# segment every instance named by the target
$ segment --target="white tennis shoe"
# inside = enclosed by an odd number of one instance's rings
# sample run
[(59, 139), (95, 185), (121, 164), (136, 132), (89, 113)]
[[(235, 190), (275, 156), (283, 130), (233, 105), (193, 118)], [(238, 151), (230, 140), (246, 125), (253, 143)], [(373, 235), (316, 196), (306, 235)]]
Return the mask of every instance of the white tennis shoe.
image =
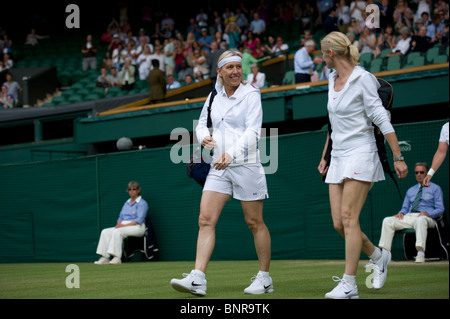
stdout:
[(391, 260), (391, 252), (385, 249), (381, 249), (381, 258), (377, 261), (375, 261), (371, 260), (364, 268), (371, 267), (373, 268), (373, 288), (376, 289), (381, 289), (384, 285), (386, 281), (387, 275), (387, 267), (389, 264)]
[(176, 290), (180, 292), (184, 292), (189, 293), (200, 296), (205, 296), (207, 288), (207, 281), (195, 272), (193, 269), (189, 274), (183, 273), (183, 279), (172, 279), (170, 282), (172, 287)]
[(335, 276), (331, 277), (335, 282), (339, 282), (339, 284), (331, 291), (325, 294), (325, 298), (328, 299), (359, 299), (358, 290), (357, 286), (349, 283), (344, 279), (340, 279), (339, 277)]
[(270, 293), (274, 292), (272, 278), (269, 276), (257, 275), (251, 278), (252, 283), (248, 287), (244, 289), (244, 293), (249, 294), (259, 294)]

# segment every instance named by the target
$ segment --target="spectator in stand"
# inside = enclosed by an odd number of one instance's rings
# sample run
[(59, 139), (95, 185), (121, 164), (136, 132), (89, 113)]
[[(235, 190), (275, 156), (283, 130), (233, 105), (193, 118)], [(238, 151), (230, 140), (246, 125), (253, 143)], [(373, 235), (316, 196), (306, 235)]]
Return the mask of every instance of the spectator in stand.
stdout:
[(108, 27), (106, 31), (105, 32), (101, 37), (101, 43), (109, 46), (113, 39), (114, 33), (113, 33), (111, 28)]
[(113, 86), (114, 86), (113, 81), (114, 79), (109, 75), (107, 70), (105, 67), (101, 67), (101, 73), (98, 77), (97, 80), (96, 87), (107, 88)]
[(167, 82), (166, 89), (168, 90), (172, 90), (178, 88), (182, 87), (181, 86), (180, 82), (176, 81), (173, 75), (169, 74), (167, 77)]
[(102, 63), (102, 67), (106, 67), (107, 70), (109, 70), (113, 65), (111, 54), (111, 52), (107, 51), (106, 50)]
[(186, 37), (186, 40), (182, 43), (184, 43), (184, 49), (185, 55), (186, 57), (190, 56), (193, 52), (194, 51), (194, 47), (198, 45), (195, 38), (194, 33), (190, 32), (189, 32)]
[(380, 15), (380, 27), (383, 31), (385, 29), (387, 25), (394, 25), (393, 17), (393, 13), (395, 9), (393, 5), (391, 4), (390, 0), (381, 0)]
[(412, 28), (413, 24), (412, 24), (414, 16), (414, 13), (411, 8), (408, 7), (408, 4), (406, 0), (398, 0), (396, 8), (394, 11), (393, 15), (394, 23), (395, 25), (400, 23), (408, 27), (408, 28)]
[(251, 69), (251, 65), (255, 63), (258, 63), (270, 58), (269, 56), (258, 59), (254, 58), (252, 54), (252, 52), (248, 47), (244, 47), (244, 51), (242, 54), (242, 60), (241, 64), (242, 66), (243, 78), (246, 79), (250, 73), (252, 73)]
[(0, 95), (0, 104), (4, 109), (13, 108), (15, 105), (14, 101), (14, 97), (12, 94), (8, 93), (8, 88), (4, 85), (2, 85)]
[(359, 44), (358, 48), (360, 55), (366, 53), (371, 53), (373, 54), (376, 47), (377, 40), (375, 34), (372, 30), (365, 26), (359, 40)]
[(247, 31), (248, 29), (248, 20), (246, 16), (244, 11), (240, 8), (236, 8), (235, 11), (235, 15), (236, 21), (235, 21), (237, 25), (241, 30), (241, 32), (243, 31)]
[(431, 40), (427, 35), (427, 28), (426, 26), (422, 26), (419, 30), (419, 31), (418, 35), (416, 35), (412, 36), (411, 41), (411, 52), (420, 52), (424, 53), (425, 52), (431, 47), (432, 47)]
[(135, 85), (135, 68), (132, 64), (132, 60), (129, 56), (126, 60), (124, 65), (119, 75), (122, 81), (121, 91), (129, 91), (133, 89)]
[(347, 32), (346, 36), (347, 36), (351, 44), (357, 48), (358, 48), (359, 44), (359, 41), (357, 40), (355, 40), (355, 34), (352, 32)]
[[(37, 45), (38, 43), (38, 39), (47, 39), (50, 37), (48, 36), (43, 36), (36, 34), (36, 31), (33, 27), (28, 35), (27, 35), (25, 44), (27, 44), (33, 46)], [(2, 51), (3, 53), (3, 50)]]
[(314, 41), (313, 39), (311, 30), (307, 29), (307, 31), (306, 29), (301, 37), (301, 41), (300, 46), (303, 47), (308, 40), (312, 40)]
[(432, 23), (427, 27), (427, 35), (431, 40), (430, 42), (434, 45), (435, 43), (439, 42), (439, 37), (444, 33), (443, 24), (441, 24), (441, 17), (439, 14), (435, 14), (432, 19)]
[(195, 83), (195, 81), (193, 75), (189, 74), (187, 74), (184, 80), (185, 84), (185, 85), (189, 85)]
[(97, 49), (94, 43), (93, 42), (92, 35), (89, 34), (87, 37), (86, 42), (82, 48), (81, 52), (83, 55), (82, 65), (83, 71), (87, 71), (88, 69), (92, 69), (96, 70), (97, 68), (97, 58), (96, 60)]
[(230, 49), (234, 49), (239, 47), (241, 40), (242, 29), (238, 26), (236, 22), (233, 21), (226, 25), (224, 32), (224, 33), (228, 35), (228, 48)]
[(123, 39), (123, 41), (125, 44), (126, 46), (130, 41), (134, 41), (139, 47), (140, 43), (137, 37), (132, 34), (134, 33), (130, 30), (129, 30), (126, 35)]
[(264, 73), (259, 72), (259, 67), (257, 63), (255, 63), (251, 65), (251, 68), (252, 72), (247, 76), (247, 80), (250, 84), (256, 88), (261, 88), (265, 85), (265, 81), (266, 77)]
[(301, 3), (302, 9), (301, 18), (304, 30), (310, 27), (312, 23), (312, 17), (314, 17), (316, 13), (315, 12), (315, 8), (317, 8), (318, 7), (313, 7), (309, 2), (309, 1), (306, 2), (302, 1)]
[(170, 16), (169, 12), (165, 12), (164, 17), (164, 18), (161, 22), (161, 29), (164, 34), (170, 27), (171, 26), (175, 25), (175, 23), (173, 19)]
[(265, 45), (267, 52), (272, 55), (279, 57), (280, 56), (284, 56), (289, 49), (289, 48), (288, 44), (284, 43), (283, 40), (282, 36), (278, 36), (276, 37), (276, 41), (274, 44), (273, 37), (269, 35), (269, 43), (273, 43), (272, 48), (267, 45)]
[[(150, 60), (157, 59), (159, 62), (158, 68), (162, 71), (165, 72), (164, 66), (165, 56), (163, 52), (163, 48), (161, 44), (155, 44), (155, 52), (151, 55)], [(153, 69), (153, 65), (152, 63), (152, 67)]]
[(8, 88), (8, 93), (12, 95), (15, 102), (15, 105), (18, 105), (19, 101), (19, 93), (21, 93), (23, 91), (19, 83), (18, 82), (13, 80), (13, 78), (12, 74), (8, 71), (7, 73), (6, 71), (5, 77), (6, 81), (2, 84)]
[(119, 42), (117, 47), (113, 50), (112, 57), (112, 65), (120, 72), (125, 62), (122, 52), (124, 50), (123, 45), (121, 42)]
[[(164, 40), (164, 34), (161, 29), (161, 24), (157, 22), (155, 24), (155, 31), (151, 36), (151, 38), (152, 42), (156, 44), (156, 41), (160, 41), (161, 44)], [(164, 65), (162, 63), (162, 65), (160, 67)]]
[(182, 61), (182, 67), (180, 71), (178, 73), (178, 80), (181, 81), (185, 81), (185, 79), (187, 75), (191, 75), (193, 77), (194, 72), (193, 71), (192, 67), (189, 66), (187, 61), (186, 59)]
[(350, 14), (351, 18), (354, 18), (357, 24), (358, 24), (365, 19), (363, 19), (363, 14), (365, 11), (366, 6), (366, 2), (363, 0), (352, 0), (350, 4)]
[(212, 28), (217, 31), (223, 32), (224, 31), (223, 26), (224, 28), (224, 25), (222, 21), (222, 19), (218, 11), (216, 9), (213, 13), (213, 23)]
[(202, 71), (198, 71), (194, 74), (195, 78), (195, 82), (200, 82), (204, 80), (203, 75), (201, 72)]
[(139, 38), (142, 44), (142, 37), (146, 38), (145, 39), (145, 42), (146, 44), (150, 44), (151, 42), (150, 43), (150, 38), (149, 36), (145, 34), (145, 29), (141, 28), (139, 31)]
[(299, 49), (295, 54), (294, 58), (294, 62), (295, 82), (298, 83), (311, 82), (311, 76), (314, 70), (317, 65), (323, 62), (322, 57), (318, 56), (312, 59), (310, 55), (315, 49), (315, 42), (312, 40), (308, 40), (303, 48)]
[(208, 25), (208, 17), (207, 13), (205, 13), (203, 8), (199, 8), (199, 12), (196, 16), (195, 19), (200, 28), (207, 27)]
[(206, 61), (206, 57), (202, 54), (202, 51), (198, 48), (196, 49), (195, 49), (193, 54), (190, 58), (190, 65), (193, 69), (195, 75), (197, 72), (201, 72), (203, 79), (207, 79), (209, 76), (210, 71)]
[(137, 59), (137, 63), (139, 70), (139, 76), (140, 80), (144, 80), (147, 79), (149, 73), (151, 68), (151, 56), (152, 58), (151, 50), (149, 46), (145, 46), (144, 49), (143, 53), (139, 55)]
[(264, 35), (266, 31), (266, 24), (264, 20), (260, 18), (259, 13), (255, 12), (253, 15), (253, 19), (250, 24), (250, 28), (249, 29), (252, 34), (259, 37)]
[(338, 22), (339, 30), (344, 33), (348, 32), (347, 31), (347, 27), (349, 26), (351, 17), (350, 16), (350, 9), (345, 0), (340, 0), (336, 2), (336, 10), (338, 14)]
[(335, 6), (332, 6), (331, 8), (327, 10), (324, 14), (323, 27), (325, 31), (327, 34), (334, 31), (340, 31), (338, 25), (338, 13)]
[(113, 67), (110, 69), (111, 74), (110, 75), (110, 82), (112, 85), (113, 86), (120, 86), (121, 84), (121, 80), (118, 74), (117, 68)]
[(430, 14), (426, 12), (423, 12), (421, 15), (422, 21), (424, 25), (428, 27), (432, 22), (430, 19)]
[(107, 50), (112, 52), (119, 47), (119, 43), (122, 47), (123, 49), (124, 45), (120, 38), (118, 34), (114, 34), (112, 39), (109, 45)]
[(208, 54), (211, 50), (211, 44), (213, 40), (213, 39), (208, 33), (208, 32), (207, 28), (202, 28), (201, 31), (201, 36), (198, 40), (198, 45), (199, 43), (201, 50), (205, 53), (203, 54)]
[(9, 39), (7, 34), (5, 33), (2, 35), (3, 41), (0, 39), (0, 45), (1, 51), (0, 56), (1, 54), (1, 53), (6, 54), (11, 54), (12, 52), (12, 48), (13, 44), (11, 40)]
[(446, 21), (443, 27), (443, 33), (441, 36), (439, 42), (440, 40), (441, 46), (441, 50), (445, 50), (448, 47), (449, 43), (449, 20), (446, 20)]
[(393, 29), (392, 25), (387, 25), (385, 29), (384, 28), (384, 33), (380, 33), (380, 34), (377, 41), (377, 45), (374, 51), (374, 58), (377, 58), (382, 51), (386, 49), (394, 49), (397, 43), (397, 37), (394, 33), (394, 29)]
[(201, 36), (201, 29), (198, 25), (195, 19), (196, 18), (190, 18), (190, 23), (188, 27), (187, 28), (187, 32), (188, 34), (191, 33), (194, 35), (196, 42)]
[(396, 55), (405, 55), (409, 52), (411, 45), (411, 32), (409, 28), (405, 26), (400, 29), (400, 39), (395, 47), (391, 52), (386, 55), (388, 57)]
[(14, 62), (11, 58), (9, 54), (4, 54), (3, 57), (3, 70), (8, 69), (9, 69), (13, 68), (14, 64)]
[(258, 58), (258, 53), (257, 49), (259, 44), (260, 44), (260, 40), (259, 37), (254, 35), (253, 33), (249, 32), (247, 35), (247, 39), (243, 42), (244, 46), (244, 47), (248, 47), (252, 52), (252, 54), (254, 58)]
[(182, 68), (182, 62), (186, 60), (185, 55), (183, 44), (180, 40), (176, 40), (175, 45), (175, 49), (173, 53), (174, 57), (175, 67), (175, 72), (177, 75)]
[(359, 35), (359, 24), (356, 20), (356, 19), (352, 17), (350, 23), (350, 24), (347, 29), (348, 32), (352, 32), (355, 36)]
[(150, 53), (153, 53), (154, 51), (154, 46), (150, 43), (148, 41), (148, 37), (146, 36), (140, 36), (139, 39), (139, 44), (136, 48), (136, 60), (144, 51), (145, 47), (149, 47), (150, 51)]
[(422, 14), (425, 12), (429, 14), (430, 12), (430, 8), (431, 0), (416, 0), (417, 6), (417, 8), (415, 12), (414, 20), (417, 21), (418, 19), (422, 19)]
[(136, 72), (138, 70), (137, 63), (137, 59), (138, 55), (136, 45), (137, 44), (133, 41), (135, 40), (130, 40), (128, 44), (126, 46), (125, 50), (122, 51), (122, 55), (124, 56), (125, 62), (127, 58), (131, 59), (131, 64), (135, 69)]
[(175, 70), (175, 63), (174, 59), (173, 54), (175, 50), (175, 38), (169, 38), (171, 39), (166, 39), (164, 42), (164, 53), (165, 57), (164, 58), (164, 62), (165, 74), (172, 74)]
[(217, 62), (221, 54), (226, 51), (226, 49), (219, 47), (219, 43), (217, 41), (213, 41), (211, 45), (211, 51), (206, 57), (206, 62), (210, 71), (209, 76), (211, 80), (214, 87), (217, 77)]

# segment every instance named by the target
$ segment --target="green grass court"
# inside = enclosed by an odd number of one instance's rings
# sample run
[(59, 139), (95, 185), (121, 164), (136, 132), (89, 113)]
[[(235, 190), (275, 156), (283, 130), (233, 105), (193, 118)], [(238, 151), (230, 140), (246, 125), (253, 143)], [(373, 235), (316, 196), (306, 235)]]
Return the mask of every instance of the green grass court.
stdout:
[[(72, 263), (79, 267), (79, 278), (80, 288), (66, 288), (66, 278), (74, 273), (65, 271), (69, 263), (15, 264), (0, 264), (0, 299), (176, 299), (182, 300), (215, 299), (243, 300), (288, 299), (323, 299), (325, 293), (333, 289), (337, 283), (332, 281), (331, 276), (343, 276), (344, 261), (310, 260), (274, 260), (271, 264), (271, 275), (273, 279), (275, 293), (256, 296), (243, 294), (243, 289), (249, 285), (251, 277), (256, 274), (258, 267), (257, 261), (212, 261), (207, 272), (208, 288), (206, 298), (180, 293), (172, 289), (169, 283), (171, 278), (181, 278), (181, 273), (190, 272), (194, 262), (133, 262), (120, 265), (95, 265), (91, 263)], [(357, 280), (360, 299), (449, 299), (449, 261), (416, 264), (412, 261), (404, 262), (391, 262), (388, 271), (388, 279), (383, 289), (377, 291), (366, 287), (366, 279), (370, 274), (365, 272), (364, 265), (368, 262), (362, 259), (358, 271)]]

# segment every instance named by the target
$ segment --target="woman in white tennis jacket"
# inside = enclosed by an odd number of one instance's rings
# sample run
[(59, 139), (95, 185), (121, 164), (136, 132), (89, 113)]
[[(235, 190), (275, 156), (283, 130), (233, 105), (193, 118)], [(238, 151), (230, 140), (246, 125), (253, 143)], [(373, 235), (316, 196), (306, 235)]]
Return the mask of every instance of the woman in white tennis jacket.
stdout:
[(178, 291), (187, 292), (197, 295), (206, 295), (206, 284), (205, 273), (215, 245), (215, 227), (224, 206), (231, 196), (236, 199), (240, 200), (246, 222), (254, 237), (255, 246), (259, 261), (260, 270), (253, 280), (251, 285), (243, 291), (249, 294), (260, 294), (273, 292), (272, 280), (269, 274), (269, 268), (271, 252), (271, 243), (270, 234), (263, 220), (263, 199), (268, 198), (268, 194), (264, 170), (260, 162), (257, 145), (262, 124), (262, 109), (260, 91), (244, 81), (241, 62), (242, 54), (236, 50), (230, 50), (223, 53), (218, 59), (218, 79), (216, 85), (217, 94), (214, 99), (211, 110), (211, 117), (213, 130), (212, 137), (207, 126), (207, 108), (209, 104), (210, 95), (202, 110), (196, 132), (197, 138), (206, 149), (214, 149), (212, 165), (204, 186), (200, 206), (199, 229), (195, 267), (190, 274), (186, 274), (184, 279), (171, 279), (171, 286)]
[[(324, 296), (328, 298), (347, 299), (359, 297), (355, 279), (361, 250), (371, 258), (370, 264), (373, 268), (373, 286), (376, 290), (382, 287), (386, 279), (387, 267), (391, 258), (390, 252), (375, 247), (361, 230), (359, 223), (359, 216), (373, 182), (384, 180), (384, 173), (377, 151), (372, 122), (379, 127), (387, 140), (394, 156), (394, 166), (398, 177), (403, 178), (407, 176), (407, 167), (401, 154), (396, 135), (390, 121), (389, 115), (383, 106), (377, 92), (379, 84), (376, 78), (371, 74), (358, 66), (359, 53), (344, 34), (337, 32), (331, 32), (321, 42), (321, 49), (328, 68), (334, 69), (329, 78), (328, 110), (332, 131), (331, 137), (328, 136), (318, 169), (321, 174), (326, 176), (325, 182), (329, 184), (329, 193), (332, 216), (334, 227), (342, 236), (345, 240), (345, 269), (343, 278), (333, 277), (340, 284)], [(330, 138), (333, 141), (330, 168), (323, 158)]]

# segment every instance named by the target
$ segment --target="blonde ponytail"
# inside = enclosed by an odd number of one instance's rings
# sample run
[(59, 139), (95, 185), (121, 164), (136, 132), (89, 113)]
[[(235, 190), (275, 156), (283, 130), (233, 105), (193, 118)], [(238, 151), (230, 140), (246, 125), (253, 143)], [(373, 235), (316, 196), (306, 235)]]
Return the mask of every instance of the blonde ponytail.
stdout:
[(352, 45), (350, 41), (345, 34), (335, 31), (330, 33), (322, 39), (321, 44), (321, 48), (324, 50), (333, 50), (337, 56), (343, 57), (347, 59), (355, 65), (359, 65), (359, 49)]

